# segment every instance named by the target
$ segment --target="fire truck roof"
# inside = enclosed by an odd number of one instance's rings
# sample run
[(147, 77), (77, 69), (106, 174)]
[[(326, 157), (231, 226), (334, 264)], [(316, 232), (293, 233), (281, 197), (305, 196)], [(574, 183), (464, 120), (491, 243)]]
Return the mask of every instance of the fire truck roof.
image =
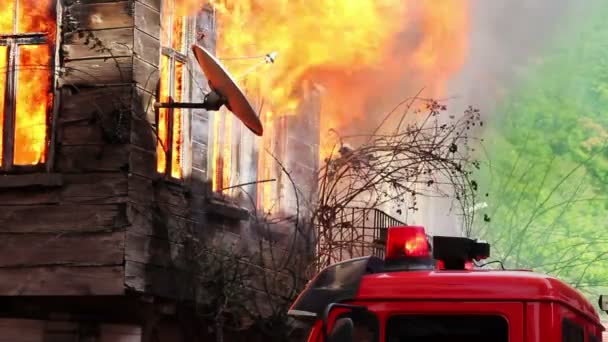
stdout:
[(377, 273), (363, 276), (354, 300), (422, 300), (426, 299), (441, 300), (544, 301), (559, 302), (585, 315), (599, 323), (599, 317), (596, 310), (583, 295), (565, 283), (549, 276), (527, 271), (518, 271), (477, 270), (473, 271), (428, 271)]
[(362, 257), (334, 264), (324, 269), (311, 281), (293, 304), (289, 311), (292, 315), (318, 317), (330, 303), (397, 300), (464, 301), (535, 301), (560, 303), (600, 324), (599, 316), (593, 305), (579, 292), (567, 284), (553, 277), (529, 271), (501, 270), (437, 270), (427, 265), (411, 264), (424, 267), (416, 269), (387, 269), (384, 260), (374, 257)]

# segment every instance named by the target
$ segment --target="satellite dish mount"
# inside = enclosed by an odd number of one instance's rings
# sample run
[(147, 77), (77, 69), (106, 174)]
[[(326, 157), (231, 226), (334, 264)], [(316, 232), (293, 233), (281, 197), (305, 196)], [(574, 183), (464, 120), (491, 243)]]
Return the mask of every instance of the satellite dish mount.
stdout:
[(197, 109), (204, 109), (210, 111), (219, 111), (223, 105), (230, 109), (229, 104), (227, 99), (219, 93), (214, 90), (212, 90), (205, 95), (204, 102), (200, 103), (173, 102), (155, 103), (155, 108), (174, 108)]
[(203, 72), (209, 81), (211, 91), (205, 95), (204, 102), (200, 103), (169, 102), (159, 103), (155, 103), (154, 108), (174, 108), (203, 109), (211, 111), (217, 111), (223, 106), (225, 106), (256, 135), (262, 136), (263, 132), (263, 127), (255, 111), (246, 97), (243, 92), (217, 59), (203, 48), (197, 45), (193, 45), (192, 50), (197, 61)]

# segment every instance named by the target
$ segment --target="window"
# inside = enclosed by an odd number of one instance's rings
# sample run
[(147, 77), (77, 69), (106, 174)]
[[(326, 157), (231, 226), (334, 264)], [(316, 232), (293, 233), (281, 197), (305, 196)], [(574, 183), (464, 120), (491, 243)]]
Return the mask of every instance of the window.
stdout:
[(468, 315), (464, 316), (448, 315), (404, 315), (391, 317), (387, 322), (386, 337), (387, 342), (471, 342), (508, 342), (508, 323), (502, 316), (482, 315)]
[(49, 139), (49, 124), (52, 111), (53, 93), (53, 62), (56, 27), (54, 0), (9, 0), (2, 2), (0, 9), (0, 170), (5, 171), (35, 168), (47, 162)]
[(583, 328), (574, 322), (568, 319), (564, 319), (562, 323), (562, 342), (585, 342), (584, 332)]
[(589, 335), (588, 341), (591, 342), (601, 342), (600, 338), (598, 337), (597, 337), (591, 333)]
[[(176, 14), (175, 0), (164, 0), (162, 4), (161, 23), (161, 45), (160, 78), (158, 94), (158, 102), (183, 102), (185, 92), (185, 66), (187, 62), (186, 47), (187, 17)], [(183, 117), (182, 109), (176, 108), (160, 108), (157, 114), (157, 132), (158, 136), (157, 151), (157, 171), (176, 179), (181, 179), (183, 175)]]
[(233, 194), (227, 188), (237, 183), (240, 158), (240, 150), (242, 135), (242, 126), (236, 118), (223, 107), (220, 111), (213, 114), (213, 127), (212, 164), (211, 169), (213, 170), (212, 177), (213, 190), (229, 195)]

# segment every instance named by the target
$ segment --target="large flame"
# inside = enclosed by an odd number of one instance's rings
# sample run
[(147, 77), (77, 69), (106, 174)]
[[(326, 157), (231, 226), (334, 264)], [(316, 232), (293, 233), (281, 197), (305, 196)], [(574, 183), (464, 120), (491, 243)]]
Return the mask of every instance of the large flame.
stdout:
[[(381, 117), (396, 103), (408, 96), (415, 95), (421, 88), (425, 88), (424, 96), (435, 97), (445, 95), (446, 81), (463, 65), (467, 46), (469, 0), (209, 0), (216, 12), (218, 25), (217, 54), (249, 94), (261, 94), (264, 99), (254, 99), (264, 105), (264, 112), (260, 114), (266, 131), (260, 148), (272, 148), (271, 136), (276, 135), (277, 120), (284, 116), (297, 114), (303, 97), (303, 84), (310, 82), (322, 88), (321, 141), (327, 145), (329, 129), (365, 132), (379, 123)], [(199, 0), (175, 0), (183, 14), (200, 7)], [(271, 177), (270, 166), (272, 159), (260, 157), (260, 178)], [(261, 185), (260, 193), (265, 199), (272, 190), (272, 182)], [(266, 65), (262, 62), (265, 55), (277, 52), (279, 58)], [(215, 140), (214, 151), (226, 150), (219, 138)], [(214, 172), (218, 167), (217, 162), (224, 152), (214, 152)], [(223, 167), (221, 173), (213, 175), (216, 181), (230, 171)], [(213, 127), (222, 129), (217, 122)]]
[[(406, 97), (415, 95), (421, 88), (425, 89), (424, 96), (437, 97), (445, 95), (447, 81), (463, 65), (467, 48), (469, 0), (214, 0), (213, 4), (218, 18), (218, 55), (250, 94), (258, 93), (263, 95), (264, 112), (260, 114), (265, 127), (265, 134), (261, 148), (273, 148), (273, 136), (277, 134), (277, 120), (282, 116), (298, 114), (298, 106), (303, 99), (304, 83), (311, 82), (322, 88), (322, 111), (320, 120), (321, 158), (331, 153), (333, 142), (328, 138), (330, 129), (366, 134), (398, 102)], [(274, 206), (273, 183), (262, 183), (259, 190), (264, 207), (268, 209)], [(261, 180), (272, 178), (272, 160), (263, 151), (260, 155), (259, 175)], [(274, 63), (260, 67), (255, 58), (277, 51), (279, 57)], [(192, 5), (193, 0), (181, 0), (184, 8)]]
[[(2, 95), (0, 102), (0, 118), (4, 119), (8, 113), (5, 112), (7, 105), (5, 96), (9, 68), (13, 69), (16, 74), (16, 95), (14, 99), (15, 116), (14, 125), (14, 153), (13, 164), (18, 165), (35, 165), (46, 161), (48, 130), (48, 120), (53, 98), (51, 85), (52, 75), (52, 58), (56, 29), (54, 5), (54, 0), (21, 0), (17, 1), (6, 1), (0, 9), (0, 35), (7, 34), (39, 33), (46, 38), (47, 43), (39, 45), (22, 45), (11, 47), (18, 49), (18, 58), (14, 66), (9, 66), (7, 57), (8, 47), (0, 48), (0, 74), (0, 91)], [(5, 128), (0, 127), (1, 133), (6, 133)], [(0, 120), (1, 127), (3, 120)]]
[(238, 63), (229, 59), (262, 55), (276, 50), (279, 56), (275, 64), (248, 74), (243, 81), (249, 89), (259, 89), (277, 115), (293, 115), (300, 100), (300, 86), (305, 79), (320, 84), (325, 89), (321, 122), (323, 130), (346, 128), (359, 120), (365, 128), (370, 115), (388, 111), (388, 106), (424, 87), (428, 96), (443, 96), (445, 82), (463, 64), (468, 32), (468, 0), (338, 0), (332, 1), (314, 0), (304, 1), (282, 0), (215, 0), (219, 25), (218, 53), (237, 76), (244, 73), (251, 67), (251, 63)]

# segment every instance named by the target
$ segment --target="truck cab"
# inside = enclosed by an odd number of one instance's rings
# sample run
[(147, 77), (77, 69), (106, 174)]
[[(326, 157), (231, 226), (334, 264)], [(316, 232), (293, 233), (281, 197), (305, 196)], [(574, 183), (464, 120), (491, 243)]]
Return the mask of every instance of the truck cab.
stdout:
[(431, 243), (421, 227), (389, 227), (385, 258), (367, 257), (354, 259), (332, 265), (321, 271), (308, 285), (291, 307), (289, 314), (313, 322), (308, 342), (365, 341), (402, 342), (406, 341), (529, 342), (565, 341), (570, 342), (601, 342), (603, 327), (595, 307), (579, 292), (564, 282), (546, 275), (522, 270), (489, 270), (473, 267), (474, 262), (489, 257), (489, 245), (475, 240), (449, 237), (434, 237)]

